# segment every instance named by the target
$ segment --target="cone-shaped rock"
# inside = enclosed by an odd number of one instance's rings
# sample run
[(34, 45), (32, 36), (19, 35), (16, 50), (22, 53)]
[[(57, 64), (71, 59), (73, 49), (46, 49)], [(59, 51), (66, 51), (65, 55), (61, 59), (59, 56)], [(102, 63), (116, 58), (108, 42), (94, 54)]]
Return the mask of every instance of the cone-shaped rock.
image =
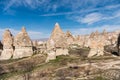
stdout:
[(102, 33), (104, 35), (108, 34), (107, 33), (106, 29), (104, 29)]
[(69, 30), (68, 32), (67, 30), (66, 35), (67, 43), (70, 44), (72, 44), (74, 42), (74, 38)]
[(96, 29), (95, 36), (98, 36), (99, 34), (99, 33)]
[(66, 46), (66, 41), (64, 32), (63, 32), (58, 23), (56, 23), (51, 35), (50, 38), (47, 43), (47, 47), (48, 49), (57, 48), (57, 47), (62, 48)]
[(19, 32), (16, 36), (14, 40), (14, 45), (16, 48), (19, 47), (29, 47), (30, 46), (31, 47), (32, 46), (32, 42), (26, 31), (27, 30), (23, 27), (21, 31), (22, 32)]
[(54, 29), (53, 30), (50, 38), (55, 39), (58, 37), (65, 35), (64, 34), (64, 33), (60, 27), (58, 23), (56, 23)]
[(93, 31), (90, 35), (90, 38), (92, 38), (96, 35), (95, 34)]
[(10, 59), (13, 54), (13, 37), (10, 31), (8, 30), (6, 30), (3, 34), (3, 39), (2, 40), (3, 46), (3, 50), (0, 57), (0, 60), (5, 60)]
[(23, 27), (21, 31), (22, 32), (20, 32), (15, 36), (14, 41), (15, 50), (14, 53), (13, 58), (20, 58), (30, 56), (33, 54), (32, 46), (32, 42), (26, 31), (27, 30)]

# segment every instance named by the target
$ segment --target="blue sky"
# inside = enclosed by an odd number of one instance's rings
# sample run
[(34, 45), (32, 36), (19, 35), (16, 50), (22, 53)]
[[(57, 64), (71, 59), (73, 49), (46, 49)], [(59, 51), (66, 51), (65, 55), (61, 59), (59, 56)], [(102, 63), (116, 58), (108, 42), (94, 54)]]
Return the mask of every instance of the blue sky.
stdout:
[(72, 34), (76, 35), (81, 34), (87, 34), (97, 30), (101, 32), (104, 29), (108, 30), (106, 31), (111, 31), (120, 29), (120, 0), (0, 0), (0, 38), (1, 38), (3, 31), (7, 28), (9, 28), (14, 35), (15, 35), (20, 31), (22, 26), (25, 26), (29, 34), (32, 39), (36, 39), (49, 37), (49, 36), (51, 32), (54, 27), (55, 23), (58, 22), (63, 30), (63, 31), (67, 31), (68, 30), (72, 32)]

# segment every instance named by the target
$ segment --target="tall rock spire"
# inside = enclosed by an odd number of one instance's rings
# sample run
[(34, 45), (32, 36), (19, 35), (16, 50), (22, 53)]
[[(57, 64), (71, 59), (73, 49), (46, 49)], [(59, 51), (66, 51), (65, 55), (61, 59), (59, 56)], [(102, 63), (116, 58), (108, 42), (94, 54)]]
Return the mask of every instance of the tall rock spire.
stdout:
[(51, 35), (52, 39), (54, 37), (60, 36), (58, 35), (63, 35), (64, 34), (61, 28), (60, 29), (60, 25), (57, 23), (56, 23)]
[(27, 29), (23, 26), (21, 30), (21, 32), (26, 33), (27, 33), (26, 30)]
[(3, 50), (0, 57), (0, 60), (5, 60), (10, 59), (13, 54), (13, 37), (10, 31), (8, 29), (4, 31), (6, 32), (3, 33), (3, 37), (2, 41), (3, 45)]
[(60, 27), (61, 26), (57, 23), (56, 23), (51, 35), (50, 38), (47, 43), (47, 48), (50, 48), (48, 49), (53, 48), (53, 44), (52, 45), (51, 42), (52, 40), (52, 44), (53, 42), (54, 44), (54, 48), (59, 47), (64, 47), (66, 44), (65, 34), (64, 33)]
[(27, 33), (25, 28), (23, 27), (21, 31), (22, 32), (20, 32), (15, 36), (14, 41), (15, 50), (13, 56), (14, 60), (16, 58), (20, 58), (30, 56), (33, 54), (32, 46), (33, 46), (32, 42), (28, 34)]

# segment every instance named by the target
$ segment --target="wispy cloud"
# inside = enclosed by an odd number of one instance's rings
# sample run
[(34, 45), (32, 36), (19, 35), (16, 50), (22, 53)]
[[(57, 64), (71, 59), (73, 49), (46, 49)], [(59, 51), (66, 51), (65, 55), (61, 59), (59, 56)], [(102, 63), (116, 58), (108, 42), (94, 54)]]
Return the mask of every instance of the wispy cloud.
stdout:
[(92, 13), (87, 15), (82, 19), (81, 19), (77, 17), (77, 21), (82, 23), (86, 23), (90, 24), (100, 21), (102, 18), (102, 14), (98, 13)]
[(72, 19), (80, 23), (92, 24), (97, 22), (105, 20), (109, 20), (113, 19), (118, 18), (120, 17), (120, 10), (116, 10), (118, 11), (113, 11), (115, 12), (111, 13), (111, 15), (110, 15), (106, 13), (95, 12), (87, 14), (84, 16), (80, 16), (80, 14), (78, 15), (73, 15), (71, 19)]
[(10, 7), (17, 7), (22, 6), (27, 7), (31, 9), (35, 9), (44, 4), (46, 4), (50, 1), (49, 0), (45, 1), (47, 0), (8, 0), (5, 5), (4, 10), (5, 11), (9, 10), (10, 9), (12, 8)]
[(78, 15), (83, 14), (85, 14), (89, 12), (92, 12), (104, 10), (112, 10), (120, 7), (120, 4), (116, 4), (118, 5), (107, 5), (102, 7), (96, 8), (85, 9), (81, 10), (83, 9), (78, 10), (74, 10), (69, 12), (65, 12), (53, 13), (55, 12), (51, 13), (39, 15), (42, 16), (47, 16), (45, 17), (50, 16), (54, 16), (65, 15), (69, 15), (80, 14)]
[[(69, 12), (71, 14), (73, 14), (72, 11), (75, 12), (73, 11), (82, 10), (86, 10), (95, 9), (97, 5), (101, 6), (97, 9), (103, 8), (102, 9), (104, 8), (105, 10), (105, 8), (108, 9), (120, 7), (120, 4), (108, 4), (106, 7), (106, 3), (116, 1), (114, 0), (103, 0), (105, 1), (97, 0), (73, 0), (75, 1), (71, 0), (57, 0), (53, 2), (52, 0), (7, 0), (5, 4), (4, 11), (6, 11), (12, 8), (13, 7), (17, 7), (21, 6), (24, 7), (22, 6), (32, 9), (36, 9), (44, 11), (58, 12), (57, 11), (60, 7), (64, 7), (64, 9), (70, 9), (71, 11), (71, 13)], [(59, 14), (60, 15), (66, 14), (65, 15), (68, 13), (65, 14), (66, 13), (61, 14), (60, 13), (56, 14), (57, 15)], [(56, 16), (55, 15), (55, 14), (53, 15), (53, 13), (51, 13), (51, 17), (52, 16)], [(47, 16), (50, 16), (50, 13), (49, 15)], [(46, 15), (48, 14), (44, 14)]]

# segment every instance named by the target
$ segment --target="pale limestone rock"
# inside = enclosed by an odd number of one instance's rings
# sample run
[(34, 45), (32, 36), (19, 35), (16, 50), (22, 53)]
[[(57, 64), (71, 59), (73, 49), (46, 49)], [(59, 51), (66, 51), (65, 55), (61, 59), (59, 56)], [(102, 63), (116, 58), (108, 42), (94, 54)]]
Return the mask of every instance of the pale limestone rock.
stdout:
[(94, 38), (95, 34), (93, 31), (90, 35), (90, 38)]
[(50, 50), (52, 51), (47, 52), (47, 57), (46, 62), (50, 62), (48, 61), (52, 60), (56, 59), (56, 52), (54, 50)]
[(88, 55), (89, 58), (94, 56), (97, 55), (97, 49), (91, 49)]
[(104, 36), (108, 33), (107, 32), (105, 28), (102, 33)]
[(97, 41), (93, 39), (89, 39), (89, 44), (88, 45), (91, 49), (88, 55), (88, 57), (97, 56), (105, 55), (104, 54), (104, 44), (103, 40), (97, 40)]
[(15, 36), (17, 37), (14, 38), (14, 42), (15, 50), (13, 56), (14, 60), (16, 58), (20, 58), (25, 57), (32, 56), (33, 52), (32, 46), (33, 46), (32, 42), (27, 33), (24, 27), (23, 27), (21, 32), (17, 33), (19, 34)]
[(14, 45), (16, 48), (23, 47), (29, 47), (33, 46), (32, 43), (32, 42), (26, 31), (27, 30), (23, 27), (21, 31), (21, 32), (18, 33), (15, 37), (14, 41)]
[(73, 44), (75, 39), (74, 38), (71, 33), (70, 31), (67, 31), (65, 35), (67, 40), (67, 44), (70, 45), (68, 44)]
[(13, 49), (4, 49), (1, 54), (0, 59), (1, 60), (7, 60), (11, 58), (13, 54)]
[(56, 56), (65, 55), (69, 55), (68, 50), (69, 49), (56, 49)]
[(33, 52), (32, 47), (23, 47), (15, 49), (13, 56), (14, 59), (21, 58), (25, 57), (32, 56)]
[(3, 50), (0, 57), (0, 60), (7, 60), (11, 58), (13, 54), (13, 37), (10, 31), (8, 30), (6, 30), (3, 35), (2, 44), (3, 42)]
[(50, 50), (54, 48), (65, 48), (67, 45), (67, 40), (66, 40), (64, 32), (62, 31), (58, 23), (57, 24), (56, 22), (55, 27), (53, 30), (49, 40), (47, 42), (47, 49)]

